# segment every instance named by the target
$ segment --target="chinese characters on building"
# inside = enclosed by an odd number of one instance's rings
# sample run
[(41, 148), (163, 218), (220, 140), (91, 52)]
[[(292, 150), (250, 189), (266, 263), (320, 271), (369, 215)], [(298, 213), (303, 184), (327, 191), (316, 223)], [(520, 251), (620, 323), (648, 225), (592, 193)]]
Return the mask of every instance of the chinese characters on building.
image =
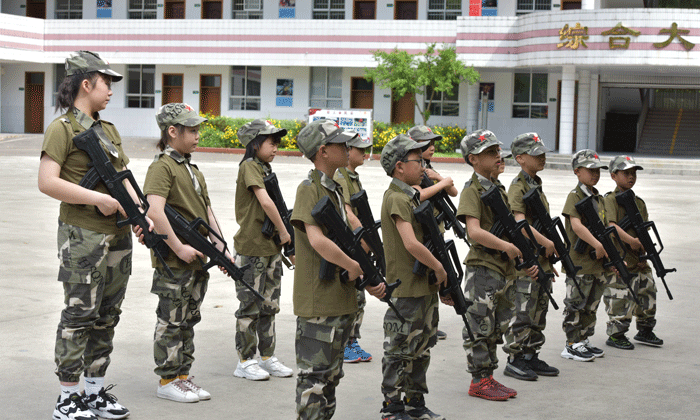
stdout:
[[(559, 39), (564, 42), (557, 43), (557, 48), (566, 48), (576, 50), (580, 47), (588, 48), (585, 42), (589, 38), (588, 27), (582, 27), (580, 23), (576, 23), (575, 27), (570, 27), (567, 23), (563, 28), (559, 30)], [(608, 45), (609, 49), (629, 49), (630, 43), (633, 37), (639, 36), (642, 33), (626, 27), (620, 22), (614, 27), (601, 33), (601, 35), (608, 37)], [(687, 29), (679, 29), (677, 23), (673, 22), (670, 28), (661, 29), (658, 35), (667, 35), (669, 38), (662, 42), (653, 43), (653, 46), (658, 49), (667, 48), (676, 38), (686, 51), (692, 50), (696, 45), (683, 38), (682, 35), (688, 35), (690, 31)]]

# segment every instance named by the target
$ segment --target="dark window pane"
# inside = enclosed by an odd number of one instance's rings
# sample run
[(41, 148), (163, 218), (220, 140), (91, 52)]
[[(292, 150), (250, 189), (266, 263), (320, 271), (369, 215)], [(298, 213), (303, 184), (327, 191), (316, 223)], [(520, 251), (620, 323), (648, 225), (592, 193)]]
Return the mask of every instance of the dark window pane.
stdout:
[(548, 106), (544, 105), (533, 105), (531, 108), (531, 114), (530, 118), (547, 118), (548, 114)]
[(547, 74), (532, 74), (532, 103), (547, 103)]
[(443, 111), (442, 115), (445, 116), (459, 116), (459, 104), (454, 102), (448, 102), (443, 104), (442, 111)]
[(514, 76), (514, 102), (527, 103), (529, 102), (529, 94), (530, 78), (530, 74), (524, 73), (516, 73)]
[(529, 118), (529, 108), (531, 108), (527, 105), (513, 105), (513, 110), (512, 117), (515, 118)]

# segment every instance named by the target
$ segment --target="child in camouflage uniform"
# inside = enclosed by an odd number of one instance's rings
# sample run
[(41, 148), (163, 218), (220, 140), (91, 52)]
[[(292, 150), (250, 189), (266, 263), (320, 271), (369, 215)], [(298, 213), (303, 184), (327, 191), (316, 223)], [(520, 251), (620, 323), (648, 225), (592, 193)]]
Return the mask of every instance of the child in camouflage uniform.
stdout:
[[(298, 147), (307, 158), (312, 161), (315, 167), (298, 187), (291, 221), (295, 229), (296, 268), (294, 272), (293, 305), (297, 321), (295, 343), (298, 371), (296, 390), (296, 410), (298, 419), (330, 419), (335, 411), (335, 390), (342, 376), (343, 351), (350, 335), (357, 310), (357, 299), (353, 282), (341, 282), (337, 268), (334, 280), (322, 280), (319, 275), (322, 259), (348, 271), (348, 279), (357, 279), (362, 273), (359, 264), (346, 255), (335, 243), (328, 238), (326, 229), (320, 226), (311, 215), (311, 211), (321, 198), (328, 195), (342, 219), (346, 219), (340, 187), (333, 179), (335, 170), (348, 164), (347, 143), (358, 135), (344, 132), (337, 124), (329, 120), (318, 120), (309, 124), (301, 130), (297, 138)], [(380, 298), (384, 296), (384, 284), (374, 287), (366, 287), (369, 293)]]
[[(517, 395), (516, 391), (501, 384), (493, 378), (493, 371), (499, 366), (495, 345), (503, 343), (502, 336), (513, 316), (512, 289), (506, 279), (515, 274), (513, 259), (523, 256), (516, 246), (490, 233), (494, 220), (493, 212), (481, 201), (481, 195), (493, 185), (498, 185), (504, 202), (509, 203), (504, 187), (493, 178), (499, 173), (502, 162), (500, 147), (501, 143), (491, 131), (481, 129), (466, 136), (461, 141), (462, 153), (467, 163), (474, 168), (474, 173), (461, 193), (457, 217), (465, 223), (471, 246), (465, 261), (466, 273), (465, 298), (473, 303), (469, 308), (467, 315), (475, 340), (469, 339), (465, 327), (463, 331), (464, 346), (467, 356), (467, 367), (473, 378), (468, 391), (469, 395), (490, 400), (506, 400)], [(526, 270), (527, 275), (533, 277), (538, 273), (534, 266)], [(505, 252), (510, 258), (505, 262), (495, 250)]]
[(156, 114), (156, 120), (162, 134), (157, 147), (161, 150), (149, 167), (144, 184), (144, 192), (150, 205), (148, 213), (155, 223), (156, 231), (167, 236), (166, 242), (170, 249), (165, 261), (175, 275), (171, 279), (164, 271), (160, 261), (152, 256), (154, 271), (151, 292), (158, 296), (157, 319), (154, 336), (154, 359), (156, 364), (155, 373), (161, 378), (157, 388), (157, 397), (187, 403), (211, 399), (211, 394), (192, 382), (189, 374), (194, 358), (194, 327), (201, 319), (201, 306), (207, 289), (209, 274), (203, 269), (199, 260), (204, 258), (203, 254), (180, 240), (173, 230), (164, 212), (165, 202), (189, 221), (199, 217), (221, 235), (212, 211), (204, 178), (198, 167), (190, 162), (191, 154), (197, 147), (199, 135), (199, 125), (206, 120), (187, 104), (179, 103), (170, 103), (161, 107)]
[[(60, 263), (58, 279), (63, 285), (65, 306), (58, 325), (55, 348), (56, 373), (59, 378), (61, 391), (53, 413), (53, 420), (83, 419), (96, 420), (98, 416), (110, 418), (126, 418), (130, 413), (108, 391), (112, 386), (104, 387), (104, 378), (113, 348), (114, 330), (118, 322), (131, 268), (132, 254), (132, 240), (128, 227), (116, 228), (116, 213), (126, 216), (118, 201), (110, 196), (106, 186), (100, 183), (92, 191), (78, 185), (89, 169), (90, 159), (86, 153), (78, 149), (72, 140), (74, 136), (94, 126), (116, 171), (124, 170), (129, 160), (124, 154), (119, 134), (113, 124), (100, 119), (99, 112), (105, 108), (112, 94), (111, 83), (121, 81), (122, 76), (112, 70), (97, 54), (81, 50), (66, 59), (66, 76), (59, 88), (56, 110), (68, 110), (47, 127), (42, 148), (38, 182), (40, 191), (61, 202), (58, 226), (58, 252)], [(79, 394), (79, 380), (81, 373), (85, 375), (85, 394)], [(132, 196), (139, 202), (130, 186), (126, 184)]]
[[(514, 287), (514, 299), (515, 309), (513, 318), (505, 333), (505, 343), (503, 350), (510, 355), (503, 374), (522, 380), (536, 380), (538, 375), (557, 376), (560, 371), (539, 359), (538, 354), (545, 340), (543, 331), (546, 325), (546, 316), (549, 304), (547, 296), (537, 281), (534, 281), (522, 271), (517, 271)], [(531, 226), (534, 222), (534, 215), (523, 201), (523, 196), (533, 188), (542, 187), (542, 180), (535, 174), (544, 169), (546, 159), (545, 154), (549, 151), (536, 133), (525, 133), (516, 137), (511, 145), (511, 150), (521, 168), (520, 173), (513, 180), (508, 191), (508, 200), (515, 220), (526, 220)], [(537, 242), (545, 248), (545, 252), (540, 253), (539, 263), (543, 270), (551, 274), (554, 270), (548, 258), (554, 251), (554, 244), (532, 227), (531, 230)], [(548, 213), (549, 205), (543, 192), (540, 196)]]
[[(637, 170), (644, 169), (630, 157), (623, 155), (612, 159), (609, 168), (612, 178), (616, 184), (615, 190), (607, 194), (604, 199), (606, 214), (610, 226), (615, 226), (620, 237), (629, 247), (625, 260), (628, 270), (633, 274), (637, 274), (634, 280), (634, 288), (641, 304), (637, 305), (634, 301), (629, 290), (623, 282), (617, 281), (607, 286), (603, 294), (603, 298), (609, 318), (607, 325), (608, 338), (606, 344), (613, 347), (632, 350), (634, 346), (625, 335), (630, 327), (632, 316), (637, 316), (637, 324), (638, 334), (634, 336), (635, 340), (643, 343), (658, 346), (663, 345), (663, 341), (654, 334), (653, 329), (656, 323), (655, 315), (656, 311), (656, 288), (651, 268), (646, 261), (641, 261), (638, 256), (645, 251), (633, 228), (623, 231), (617, 224), (627, 215), (625, 209), (617, 203), (616, 195), (632, 189), (636, 182)], [(645, 203), (640, 197), (636, 195), (636, 203), (644, 222), (648, 221), (648, 215)]]
[[(354, 230), (362, 226), (350, 202), (350, 197), (363, 189), (356, 168), (364, 163), (366, 151), (372, 145), (371, 141), (365, 141), (359, 135), (348, 143), (348, 165), (337, 170), (334, 179), (342, 188), (345, 209), (350, 227)], [(364, 290), (357, 290), (358, 309), (349, 340), (344, 350), (344, 363), (368, 362), (372, 360), (372, 355), (361, 348), (357, 340), (361, 337), (360, 332), (366, 302)]]
[[(236, 347), (239, 359), (234, 375), (251, 380), (265, 380), (271, 376), (282, 377), (291, 377), (294, 371), (284, 365), (274, 356), (275, 344), (275, 314), (279, 312), (279, 303), (282, 272), (281, 245), (291, 242), (291, 238), (274, 203), (265, 188), (264, 177), (272, 173), (270, 163), (274, 158), (280, 141), (287, 133), (286, 129), (277, 128), (267, 121), (259, 119), (242, 125), (238, 132), (238, 139), (246, 148), (238, 173), (235, 200), (235, 209), (239, 230), (234, 237), (234, 247), (237, 254), (235, 260), (239, 267), (251, 264), (244, 274), (244, 280), (255, 288), (266, 299), (261, 302), (245, 287), (240, 282), (236, 283), (237, 296), (241, 304), (236, 312)], [(266, 214), (274, 224), (281, 244), (276, 246), (274, 239), (262, 236), (261, 230)], [(260, 361), (255, 359), (256, 345), (260, 353)]]
[[(581, 296), (568, 272), (566, 280), (566, 291), (563, 326), (567, 341), (561, 357), (578, 361), (591, 361), (604, 355), (604, 351), (590, 344), (589, 337), (593, 335), (596, 321), (596, 312), (605, 286), (614, 280), (614, 274), (603, 267), (603, 261), (607, 255), (602, 245), (585, 226), (581, 216), (575, 208), (575, 204), (590, 195), (595, 198), (594, 204), (597, 208), (600, 219), (606, 224), (606, 214), (603, 199), (594, 187), (599, 181), (601, 168), (607, 169), (593, 150), (586, 149), (576, 152), (572, 159), (572, 167), (579, 181), (575, 189), (569, 193), (562, 214), (565, 218), (565, 230), (573, 248), (579, 238), (586, 243), (588, 249), (582, 254), (572, 250), (570, 254), (573, 264), (583, 267), (575, 276), (585, 296)], [(588, 256), (591, 246), (595, 253), (595, 261)]]
[[(416, 142), (407, 135), (400, 134), (389, 142), (383, 149), (380, 160), (382, 167), (392, 180), (383, 198), (381, 214), (382, 232), (387, 271), (386, 281), (391, 284), (399, 279), (403, 282), (393, 293), (391, 301), (407, 321), (402, 323), (391, 309), (387, 310), (384, 319), (384, 356), (382, 362), (383, 379), (381, 388), (384, 400), (380, 415), (383, 420), (427, 419), (444, 419), (441, 415), (434, 413), (425, 406), (424, 395), (428, 393), (426, 376), (430, 361), (430, 348), (435, 345), (438, 320), (438, 285), (447, 281), (447, 274), (441, 264), (423, 244), (423, 231), (413, 212), (420, 203), (420, 193), (411, 186), (420, 183), (424, 170), (421, 152), (427, 148), (428, 142)], [(416, 259), (429, 268), (423, 276), (413, 274), (413, 267)], [(434, 269), (438, 284), (429, 284), (429, 274)]]

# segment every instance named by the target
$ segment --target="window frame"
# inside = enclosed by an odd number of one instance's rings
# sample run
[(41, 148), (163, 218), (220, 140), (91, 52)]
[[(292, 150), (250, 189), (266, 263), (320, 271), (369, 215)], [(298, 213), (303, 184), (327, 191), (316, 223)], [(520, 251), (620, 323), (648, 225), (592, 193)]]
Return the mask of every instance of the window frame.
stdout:
[[(547, 100), (549, 80), (548, 73), (531, 73), (514, 73), (513, 78), (513, 97), (511, 118), (527, 119), (548, 119), (548, 105)], [(516, 78), (519, 75), (528, 75), (528, 102), (516, 101), (516, 97), (519, 93), (516, 90)], [(546, 89), (544, 93), (543, 102), (537, 101), (533, 101), (533, 84), (534, 76), (544, 76), (545, 80), (544, 85)], [(516, 115), (516, 107), (522, 110), (527, 106), (527, 116)], [(538, 113), (533, 112), (533, 109), (539, 109)], [(522, 111), (518, 111), (519, 115)]]
[[(312, 19), (331, 20), (329, 19), (341, 20), (345, 20), (345, 0), (313, 0), (312, 9)], [(326, 3), (326, 6), (323, 6), (322, 3)], [(333, 6), (335, 1), (336, 7)], [(336, 6), (340, 5), (340, 7)]]
[[(155, 80), (156, 72), (155, 65), (143, 64), (131, 64), (126, 66), (126, 75), (125, 100), (125, 108), (155, 109)], [(151, 73), (153, 90), (153, 93), (143, 93), (144, 79), (144, 68), (152, 68), (153, 72)], [(137, 66), (139, 70), (139, 93), (130, 92), (132, 71)], [(133, 98), (138, 98), (139, 102), (139, 107), (131, 106), (130, 101), (129, 100)], [(144, 106), (144, 100), (147, 100), (150, 99), (150, 106)]]
[[(263, 19), (263, 12), (264, 4), (263, 0), (257, 0), (259, 4), (259, 8), (254, 8), (247, 5), (250, 2), (255, 0), (232, 0), (232, 19)], [(238, 2), (240, 9), (236, 9)]]
[[(131, 2), (135, 0), (128, 0), (127, 3), (127, 18), (140, 20), (147, 19), (157, 19), (157, 0), (151, 0), (153, 7), (146, 9), (148, 0), (136, 0), (140, 2), (141, 6), (136, 8), (132, 8)], [(149, 13), (153, 17), (144, 17), (145, 13)], [(133, 17), (132, 14), (135, 14), (138, 13), (140, 17)]]
[[(230, 75), (229, 104), (228, 108), (232, 111), (261, 111), (262, 93), (262, 66), (230, 66)], [(234, 69), (243, 69), (244, 75), (243, 95), (234, 95), (233, 90), (235, 86), (234, 81)], [(257, 69), (260, 76), (258, 92), (258, 96), (250, 95), (248, 94), (250, 77), (250, 71)], [(240, 99), (241, 106), (238, 108), (234, 108), (233, 103), (235, 99)], [(249, 105), (257, 103), (257, 107)]]
[[(310, 75), (309, 104), (310, 108), (317, 108), (338, 109), (342, 108), (343, 100), (342, 90), (343, 84), (342, 74), (343, 68), (341, 67), (310, 67)], [(314, 96), (314, 83), (318, 81), (314, 77), (314, 69), (315, 70), (324, 69), (324, 96)], [(337, 79), (339, 82), (339, 86), (331, 86), (331, 81), (329, 68), (340, 73)], [(337, 89), (339, 93), (338, 96), (331, 96), (331, 89)], [(318, 105), (321, 101), (324, 105)]]
[[(434, 92), (439, 96), (433, 99), (430, 110), (430, 116), (455, 117), (459, 117), (459, 84), (453, 87), (453, 97), (456, 99), (448, 99), (446, 92)], [(428, 103), (428, 97), (432, 88), (430, 86), (426, 86), (425, 93), (423, 99), (424, 105), (424, 109), (427, 109)], [(454, 108), (456, 113), (445, 114), (444, 112), (446, 105)], [(433, 112), (435, 107), (439, 106), (439, 112)]]
[[(427, 20), (455, 20), (462, 15), (462, 0), (428, 0), (427, 5)], [(460, 7), (456, 8), (448, 8), (449, 3), (455, 3)], [(431, 8), (435, 3), (441, 3), (441, 7), (437, 8)]]
[[(55, 4), (55, 8), (54, 15), (56, 20), (60, 20), (83, 19), (83, 0), (56, 0)], [(59, 9), (62, 7), (61, 3), (65, 3), (65, 9)], [(78, 3), (77, 6), (72, 7), (72, 2)], [(62, 17), (63, 14), (66, 17)]]
[[(552, 0), (516, 0), (516, 16), (518, 16), (535, 12), (550, 11), (552, 10)], [(524, 3), (532, 3), (528, 7), (523, 6)], [(548, 2), (548, 5), (543, 4)], [(538, 6), (538, 2), (540, 3)]]

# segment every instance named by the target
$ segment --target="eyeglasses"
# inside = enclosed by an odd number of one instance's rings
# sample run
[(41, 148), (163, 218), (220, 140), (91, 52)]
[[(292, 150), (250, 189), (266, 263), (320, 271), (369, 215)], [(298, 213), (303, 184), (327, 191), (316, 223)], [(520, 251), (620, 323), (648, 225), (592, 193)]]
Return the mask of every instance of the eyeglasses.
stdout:
[(426, 161), (422, 158), (418, 159), (412, 159), (402, 160), (402, 162), (418, 162), (422, 168), (426, 166)]

